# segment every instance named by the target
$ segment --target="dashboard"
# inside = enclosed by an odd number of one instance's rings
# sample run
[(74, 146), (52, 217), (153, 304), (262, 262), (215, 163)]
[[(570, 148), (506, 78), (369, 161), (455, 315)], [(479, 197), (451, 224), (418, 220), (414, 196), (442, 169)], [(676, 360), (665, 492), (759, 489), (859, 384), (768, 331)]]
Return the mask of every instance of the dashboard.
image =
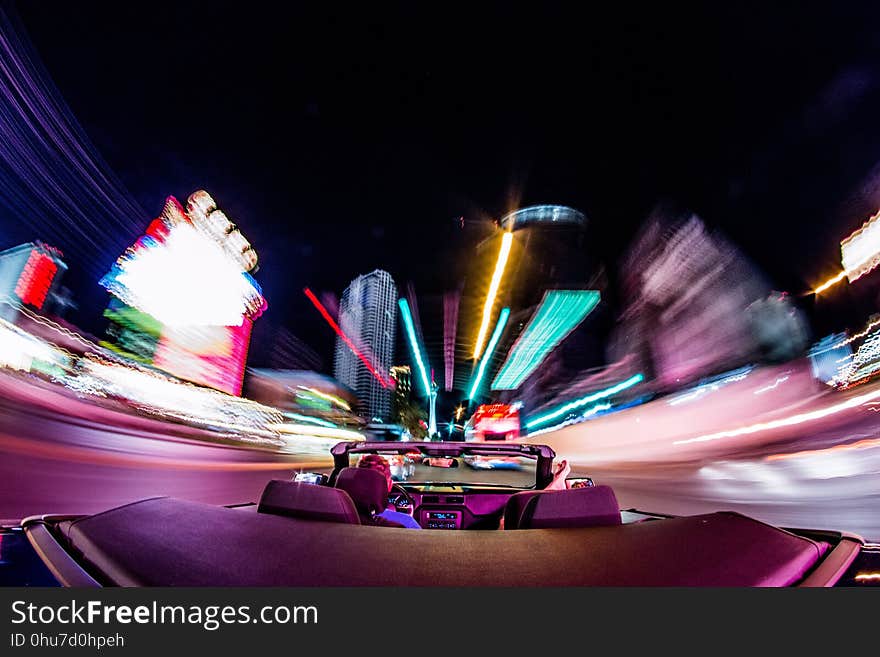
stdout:
[(397, 510), (411, 515), (423, 529), (455, 530), (464, 529), (497, 529), (507, 501), (511, 495), (519, 491), (508, 489), (500, 490), (496, 487), (482, 486), (424, 485), (398, 485), (390, 492), (388, 500)]

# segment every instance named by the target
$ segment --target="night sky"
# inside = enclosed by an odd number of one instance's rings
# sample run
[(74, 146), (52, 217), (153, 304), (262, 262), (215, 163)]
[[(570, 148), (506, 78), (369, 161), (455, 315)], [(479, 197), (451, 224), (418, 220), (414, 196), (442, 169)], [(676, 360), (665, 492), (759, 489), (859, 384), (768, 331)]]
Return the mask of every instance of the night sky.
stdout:
[[(880, 44), (880, 5), (871, 2), (831, 8), (831, 3), (664, 3), (587, 11), (533, 4), (528, 10), (429, 3), (365, 3), (359, 8), (278, 7), (273, 3), (18, 2), (14, 5), (44, 65), (90, 139), (147, 214), (142, 223), (157, 215), (167, 194), (184, 200), (195, 188), (207, 189), (261, 254), (260, 280), (271, 307), (262, 322), (284, 325), (315, 348), (330, 366), (332, 335), (301, 293), (304, 286), (340, 294), (352, 277), (380, 266), (392, 273), (401, 288), (411, 281), (417, 292), (440, 293), (454, 286), (464, 257), (508, 210), (530, 203), (561, 203), (581, 209), (591, 221), (590, 234), (610, 268), (656, 202), (671, 201), (690, 208), (734, 241), (782, 289), (797, 295), (839, 271), (839, 241), (880, 208)], [(798, 297), (818, 335), (860, 324), (877, 307), (880, 273), (839, 288), (826, 300)], [(82, 303), (75, 320), (96, 331), (107, 294), (72, 261), (67, 280)], [(4, 226), (8, 239), (35, 238)], [(104, 270), (119, 254), (107, 251)]]

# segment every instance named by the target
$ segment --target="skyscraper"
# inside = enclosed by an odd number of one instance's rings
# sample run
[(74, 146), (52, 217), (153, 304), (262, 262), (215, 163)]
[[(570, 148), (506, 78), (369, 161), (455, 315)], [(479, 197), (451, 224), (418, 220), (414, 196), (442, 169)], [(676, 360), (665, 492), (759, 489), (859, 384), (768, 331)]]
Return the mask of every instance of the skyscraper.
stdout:
[(384, 421), (390, 419), (390, 400), (393, 390), (388, 386), (388, 375), (394, 356), (397, 307), (397, 288), (390, 274), (381, 270), (376, 270), (371, 273), (359, 276), (352, 281), (341, 297), (339, 311), (339, 327), (354, 343), (386, 383), (381, 383), (341, 338), (337, 338), (334, 368), (334, 374), (337, 380), (355, 390), (361, 402), (361, 414), (369, 418), (378, 417)]

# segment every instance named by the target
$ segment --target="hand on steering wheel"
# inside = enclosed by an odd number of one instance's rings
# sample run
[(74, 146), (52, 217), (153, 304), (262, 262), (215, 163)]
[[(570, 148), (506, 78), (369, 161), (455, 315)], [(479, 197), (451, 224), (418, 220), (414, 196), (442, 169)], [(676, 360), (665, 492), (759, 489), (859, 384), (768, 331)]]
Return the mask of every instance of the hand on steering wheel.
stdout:
[[(413, 499), (407, 491), (403, 487), (396, 483), (393, 483), (391, 489), (392, 493), (396, 491), (405, 501), (406, 505), (410, 507), (409, 513), (412, 514), (415, 508), (415, 503)], [(395, 503), (395, 506), (400, 510), (400, 505)]]

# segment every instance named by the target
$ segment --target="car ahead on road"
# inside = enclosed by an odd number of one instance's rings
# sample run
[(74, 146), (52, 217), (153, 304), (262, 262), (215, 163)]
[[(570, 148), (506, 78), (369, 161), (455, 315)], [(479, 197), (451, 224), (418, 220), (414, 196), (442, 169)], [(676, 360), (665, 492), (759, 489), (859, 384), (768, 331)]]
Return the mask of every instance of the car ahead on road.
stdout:
[[(856, 586), (878, 584), (880, 545), (870, 545), (856, 535), (830, 530), (779, 528), (731, 511), (676, 517), (620, 508), (612, 489), (585, 479), (563, 490), (550, 490), (554, 452), (548, 446), (518, 443), (428, 443), (342, 442), (332, 447), (333, 468), (328, 476), (268, 481), (260, 501), (227, 507), (164, 497), (145, 499), (92, 515), (31, 517), (0, 532), (0, 581), (9, 584), (88, 586), (506, 586)], [(380, 454), (389, 459), (403, 455), (414, 464), (389, 490), (386, 480), (376, 470), (354, 467), (365, 454)], [(412, 515), (423, 531), (379, 522), (379, 514), (389, 506)], [(447, 465), (473, 458), (518, 460), (519, 468), (479, 469)]]

